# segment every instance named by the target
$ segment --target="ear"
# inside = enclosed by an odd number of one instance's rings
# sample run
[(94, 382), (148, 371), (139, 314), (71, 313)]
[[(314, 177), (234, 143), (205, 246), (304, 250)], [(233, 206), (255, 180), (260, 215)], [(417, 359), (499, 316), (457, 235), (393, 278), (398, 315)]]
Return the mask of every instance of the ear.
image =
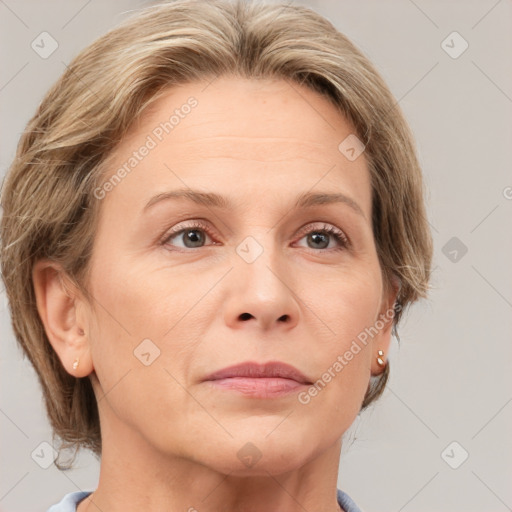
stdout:
[(76, 377), (85, 377), (94, 370), (90, 353), (90, 348), (85, 326), (87, 322), (85, 314), (87, 310), (85, 301), (79, 291), (59, 265), (49, 260), (40, 260), (33, 265), (32, 276), (38, 312), (50, 342), (67, 372)]
[[(391, 336), (394, 316), (395, 304), (401, 285), (401, 281), (397, 276), (393, 276), (391, 286), (384, 286), (382, 301), (378, 317), (375, 322), (375, 327), (378, 328), (378, 334), (373, 338), (372, 349), (373, 351), (371, 365), (371, 375), (378, 375), (383, 373), (390, 349)], [(384, 363), (381, 367), (378, 363), (377, 357), (380, 357)], [(379, 356), (378, 351), (381, 350), (385, 355)]]

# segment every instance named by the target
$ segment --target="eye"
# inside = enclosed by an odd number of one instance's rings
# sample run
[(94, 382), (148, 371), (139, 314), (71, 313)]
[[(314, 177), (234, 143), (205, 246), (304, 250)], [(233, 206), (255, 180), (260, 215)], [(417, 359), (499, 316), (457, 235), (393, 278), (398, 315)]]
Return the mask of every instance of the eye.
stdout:
[(315, 249), (328, 249), (341, 250), (346, 248), (349, 246), (349, 242), (345, 234), (340, 230), (330, 225), (324, 224), (323, 227), (310, 229), (306, 231), (304, 236), (300, 239), (306, 238), (308, 248)]
[[(160, 244), (175, 247), (179, 249), (191, 249), (203, 247), (212, 236), (207, 225), (197, 221), (187, 226), (182, 225), (173, 229), (165, 235)], [(320, 227), (313, 227), (302, 231), (302, 236), (301, 240), (305, 238), (307, 242), (307, 247), (314, 250), (341, 250), (349, 247), (350, 243), (344, 233), (340, 230), (331, 225), (324, 224)]]
[[(171, 230), (171, 232), (167, 233), (161, 243), (164, 245), (169, 245), (181, 248), (190, 249), (202, 247), (205, 243), (205, 239), (210, 238), (207, 227), (201, 223), (196, 222), (191, 225)], [(176, 240), (182, 244), (171, 243), (173, 240)]]

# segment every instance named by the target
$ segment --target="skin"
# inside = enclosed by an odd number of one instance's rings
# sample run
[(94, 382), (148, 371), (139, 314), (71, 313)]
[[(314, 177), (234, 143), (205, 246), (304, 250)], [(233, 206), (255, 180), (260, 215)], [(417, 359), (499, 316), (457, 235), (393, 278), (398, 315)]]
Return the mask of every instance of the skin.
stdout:
[[(94, 301), (90, 305), (54, 263), (42, 260), (35, 265), (33, 275), (39, 312), (51, 343), (69, 374), (91, 378), (99, 404), (103, 449), (98, 490), (79, 504), (78, 511), (193, 510), (206, 511), (335, 511), (338, 468), (343, 435), (358, 414), (371, 376), (383, 372), (376, 359), (378, 349), (388, 352), (392, 324), (390, 320), (307, 405), (299, 402), (297, 391), (280, 398), (260, 399), (212, 387), (202, 380), (212, 372), (243, 361), (281, 361), (293, 365), (315, 382), (350, 346), (357, 335), (393, 306), (397, 290), (385, 290), (372, 231), (370, 176), (364, 154), (351, 162), (337, 149), (341, 141), (356, 131), (325, 97), (302, 86), (279, 80), (250, 80), (223, 76), (210, 83), (196, 83), (169, 90), (133, 127), (116, 150), (107, 179), (146, 141), (148, 134), (193, 95), (199, 103), (103, 200), (95, 238), (89, 285)], [(161, 201), (142, 214), (143, 207), (154, 195), (182, 187), (220, 194), (234, 202), (232, 211), (197, 204), (185, 198)], [(352, 198), (362, 210), (361, 215), (344, 202), (293, 210), (293, 203), (302, 192), (339, 192)], [(197, 246), (187, 248), (184, 234), (169, 235), (170, 228), (186, 228), (199, 219), (209, 231)], [(264, 250), (254, 262), (248, 264), (235, 249), (247, 237), (253, 237)], [(133, 352), (145, 338), (151, 340), (161, 353), (149, 366), (143, 365)], [(331, 234), (319, 239), (310, 235), (326, 226), (341, 230), (351, 242), (344, 248)], [(251, 467), (236, 455), (250, 441), (261, 458)], [(78, 356), (80, 363), (76, 371), (71, 367)]]

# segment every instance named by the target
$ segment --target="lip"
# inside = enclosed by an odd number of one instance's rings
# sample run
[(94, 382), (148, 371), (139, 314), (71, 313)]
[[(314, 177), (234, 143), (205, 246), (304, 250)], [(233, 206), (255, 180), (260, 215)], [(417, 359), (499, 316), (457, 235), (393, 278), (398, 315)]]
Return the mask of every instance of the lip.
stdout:
[(263, 378), (275, 378), (292, 380), (302, 384), (313, 384), (310, 380), (296, 368), (288, 364), (276, 361), (260, 364), (256, 362), (246, 362), (228, 367), (215, 372), (206, 377), (204, 380), (209, 381), (240, 377), (252, 379)]
[(260, 364), (256, 362), (247, 362), (231, 366), (215, 372), (206, 377), (203, 381), (209, 383), (217, 389), (236, 391), (242, 394), (258, 398), (270, 398), (286, 395), (301, 388), (313, 384), (310, 380), (296, 368), (288, 364), (280, 362), (271, 362)]

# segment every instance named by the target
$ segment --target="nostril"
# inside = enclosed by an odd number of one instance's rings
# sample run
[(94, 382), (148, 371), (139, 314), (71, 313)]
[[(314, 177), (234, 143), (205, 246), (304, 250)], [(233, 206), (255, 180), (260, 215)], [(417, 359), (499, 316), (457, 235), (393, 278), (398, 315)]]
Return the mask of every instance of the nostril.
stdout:
[(253, 317), (252, 316), (252, 315), (248, 313), (244, 313), (240, 315), (240, 319), (243, 320), (247, 320)]
[(286, 314), (284, 315), (283, 315), (277, 320), (280, 321), (285, 322), (289, 320), (289, 316)]

